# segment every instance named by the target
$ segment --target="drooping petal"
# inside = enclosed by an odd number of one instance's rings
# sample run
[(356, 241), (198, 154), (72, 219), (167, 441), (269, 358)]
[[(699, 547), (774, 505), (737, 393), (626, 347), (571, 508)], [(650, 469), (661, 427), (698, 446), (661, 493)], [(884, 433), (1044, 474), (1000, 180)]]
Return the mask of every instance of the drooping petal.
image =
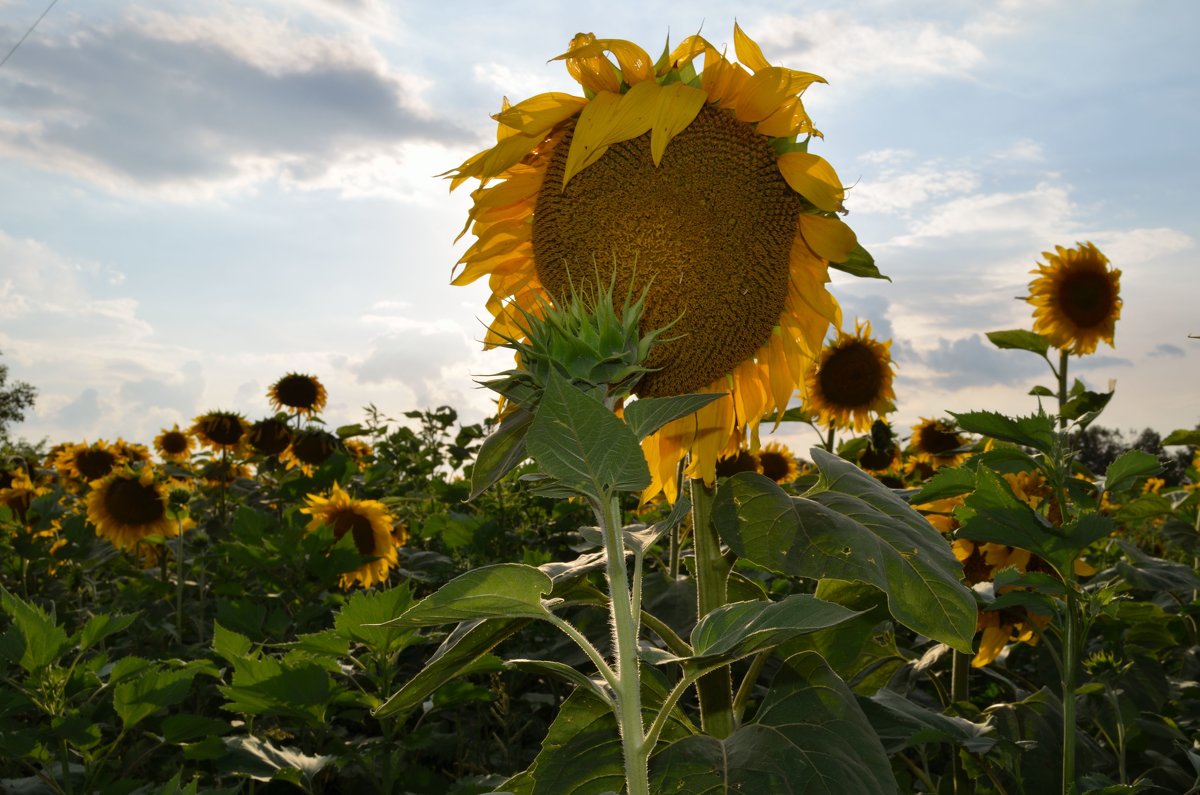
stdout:
[(690, 125), (706, 102), (708, 97), (703, 90), (677, 83), (660, 88), (655, 117), (651, 130), (651, 154), (655, 166), (659, 165), (667, 146), (672, 139)]
[(581, 113), (574, 132), (564, 169), (563, 186), (569, 183), (571, 177), (599, 159), (610, 145), (638, 137), (649, 130), (654, 121), (661, 87), (653, 81), (645, 81), (636, 85), (623, 95), (605, 92), (597, 95)]
[(792, 188), (811, 202), (815, 206), (828, 212), (836, 212), (841, 208), (844, 197), (844, 189), (836, 173), (830, 164), (821, 157), (805, 152), (789, 152), (780, 156), (777, 160), (781, 174)]
[(558, 92), (551, 92), (534, 96), (504, 110), (493, 117), (499, 124), (528, 135), (541, 136), (558, 124), (579, 112), (589, 102), (584, 98)]
[(812, 83), (823, 79), (815, 75), (779, 67), (769, 67), (760, 70), (747, 78), (739, 94), (735, 110), (738, 120), (748, 122), (757, 122), (767, 118), (777, 111), (785, 101), (796, 96)]
[(846, 262), (857, 243), (857, 237), (853, 230), (838, 218), (829, 216), (821, 216), (803, 213), (800, 217), (800, 232), (807, 244), (817, 256), (834, 263)]
[(590, 33), (579, 33), (572, 39), (568, 51), (553, 60), (565, 60), (569, 74), (587, 90), (597, 94), (605, 91), (615, 93), (620, 91), (620, 79), (615, 66), (600, 54), (584, 56), (575, 54), (595, 42), (595, 36)]

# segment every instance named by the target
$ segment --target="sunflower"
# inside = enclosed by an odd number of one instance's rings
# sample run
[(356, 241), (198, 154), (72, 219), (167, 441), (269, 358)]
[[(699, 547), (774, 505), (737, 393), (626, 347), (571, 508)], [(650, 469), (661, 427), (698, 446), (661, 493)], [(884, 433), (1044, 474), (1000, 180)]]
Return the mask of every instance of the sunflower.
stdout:
[(32, 505), (33, 498), (46, 490), (36, 488), (29, 475), (23, 468), (5, 471), (0, 471), (0, 505), (7, 507), (19, 523), (24, 523), (29, 509)]
[(201, 443), (217, 452), (234, 451), (239, 447), (245, 434), (247, 426), (245, 420), (237, 413), (226, 411), (210, 411), (194, 419), (190, 431)]
[(89, 482), (102, 478), (110, 473), (120, 461), (118, 453), (103, 439), (89, 445), (85, 442), (66, 446), (57, 455), (54, 465), (61, 475), (69, 479), (76, 479)]
[(356, 581), (368, 588), (386, 581), (390, 568), (397, 564), (396, 542), (392, 536), (394, 520), (384, 505), (379, 501), (354, 499), (335, 482), (328, 497), (309, 494), (301, 511), (314, 517), (306, 527), (311, 532), (323, 525), (331, 526), (336, 540), (341, 540), (347, 533), (351, 534), (356, 548), (363, 557), (370, 559), (358, 568), (342, 574), (339, 585), (346, 590)]
[(543, 316), (545, 306), (608, 284), (619, 294), (646, 295), (642, 333), (671, 326), (670, 340), (655, 346), (635, 392), (643, 398), (694, 392), (729, 393), (691, 416), (670, 423), (642, 443), (654, 479), (644, 498), (664, 491), (674, 500), (676, 464), (690, 453), (687, 475), (713, 482), (719, 457), (733, 455), (767, 412), (785, 409), (803, 379), (806, 361), (817, 355), (829, 324), (840, 325), (840, 308), (827, 289), (829, 263), (844, 263), (856, 249), (856, 236), (839, 218), (845, 191), (830, 164), (805, 150), (808, 139), (818, 135), (801, 102), (801, 93), (821, 77), (768, 64), (757, 44), (734, 25), (735, 63), (701, 36), (690, 36), (656, 63), (634, 43), (579, 33), (560, 59), (585, 92), (583, 97), (560, 93), (541, 94), (500, 110), (496, 145), (472, 157), (449, 174), (452, 189), (472, 177), (481, 180), (466, 224), (478, 239), (463, 255), (453, 285), (464, 285), (488, 275), (491, 292), (485, 348), (524, 337), (524, 315)]
[(1115, 323), (1120, 315), (1122, 303), (1119, 293), (1120, 269), (1109, 269), (1109, 259), (1088, 241), (1070, 249), (1056, 246), (1056, 253), (1042, 252), (1047, 261), (1031, 272), (1037, 276), (1029, 285), (1030, 293), (1026, 301), (1034, 306), (1034, 331), (1047, 337), (1052, 345), (1071, 354), (1082, 355), (1093, 353), (1101, 339), (1113, 347)]
[(808, 368), (805, 380), (807, 409), (824, 426), (863, 432), (871, 426), (872, 414), (881, 415), (891, 410), (895, 395), (892, 387), (893, 373), (890, 355), (891, 340), (879, 341), (871, 337), (870, 322), (856, 323), (853, 335), (840, 330)]
[(327, 403), (327, 393), (325, 388), (315, 376), (297, 373), (288, 373), (270, 386), (267, 394), (272, 407), (279, 411), (291, 410), (301, 415), (311, 416), (320, 412)]
[(719, 458), (716, 464), (716, 476), (721, 477), (728, 477), (741, 472), (759, 472), (759, 466), (758, 457), (744, 449), (739, 449), (734, 455), (725, 455)]
[(143, 444), (131, 442), (119, 438), (112, 446), (113, 451), (118, 455), (119, 463), (134, 466), (150, 463), (151, 457), (150, 450)]
[(374, 448), (369, 443), (353, 438), (347, 438), (341, 442), (346, 452), (360, 468), (364, 467), (371, 463), (375, 458)]
[(178, 535), (178, 523), (168, 512), (168, 496), (166, 487), (156, 479), (153, 467), (145, 466), (136, 470), (126, 467), (115, 469), (94, 485), (86, 500), (87, 519), (95, 526), (98, 535), (106, 538), (119, 549), (132, 550), (140, 540), (152, 535), (171, 537)]
[(193, 437), (189, 432), (180, 430), (177, 422), (170, 430), (164, 429), (154, 438), (154, 447), (160, 458), (164, 461), (179, 464), (188, 462), (192, 453)]
[(246, 440), (253, 450), (260, 454), (268, 456), (276, 456), (283, 452), (292, 441), (292, 432), (286, 421), (278, 416), (259, 420), (252, 424), (247, 431)]
[(288, 469), (299, 467), (305, 475), (312, 476), (315, 467), (321, 465), (333, 455), (341, 446), (339, 439), (331, 433), (318, 429), (309, 428), (296, 432), (293, 436), (290, 445), (279, 458), (286, 463)]
[(909, 463), (915, 468), (923, 464), (933, 469), (956, 466), (966, 460), (970, 454), (960, 449), (968, 444), (968, 440), (958, 433), (955, 424), (943, 419), (931, 419), (923, 418), (914, 428), (911, 442), (912, 458)]
[(781, 443), (775, 442), (769, 442), (762, 447), (757, 455), (759, 466), (759, 470), (762, 474), (780, 484), (792, 482), (800, 475), (800, 469), (795, 456), (789, 448)]

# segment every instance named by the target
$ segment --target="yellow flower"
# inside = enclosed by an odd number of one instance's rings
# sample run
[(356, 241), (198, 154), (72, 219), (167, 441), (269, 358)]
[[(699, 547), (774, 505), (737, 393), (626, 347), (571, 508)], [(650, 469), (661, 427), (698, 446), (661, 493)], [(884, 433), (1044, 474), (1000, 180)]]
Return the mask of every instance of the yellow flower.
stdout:
[(48, 490), (36, 488), (28, 474), (24, 469), (0, 471), (0, 504), (8, 508), (18, 522), (24, 523), (33, 498)]
[(356, 581), (368, 588), (386, 581), (390, 568), (397, 564), (396, 542), (393, 538), (393, 518), (381, 501), (354, 499), (335, 482), (328, 498), (311, 493), (306, 500), (306, 506), (300, 511), (314, 517), (306, 527), (311, 532), (323, 525), (331, 526), (336, 540), (341, 540), (347, 533), (351, 534), (355, 545), (360, 554), (369, 559), (358, 568), (341, 575), (340, 586), (346, 590)]
[(120, 463), (124, 465), (136, 466), (149, 463), (151, 459), (150, 452), (146, 446), (139, 443), (133, 443), (119, 438), (112, 446), (113, 451), (117, 454)]
[(190, 431), (201, 443), (217, 452), (225, 451), (230, 452), (236, 451), (240, 446), (247, 427), (245, 420), (237, 413), (226, 411), (210, 411), (195, 419)]
[(297, 373), (288, 373), (273, 384), (268, 391), (268, 397), (273, 408), (279, 411), (291, 410), (302, 415), (315, 415), (325, 407), (327, 400), (327, 393), (325, 388), (315, 376)]
[(360, 468), (365, 466), (375, 459), (375, 455), (374, 448), (369, 443), (353, 438), (347, 438), (341, 442), (347, 453)]
[(182, 431), (176, 422), (170, 430), (164, 429), (154, 440), (155, 449), (163, 461), (179, 464), (186, 463), (190, 460), (193, 444), (193, 436), (186, 431)]
[(1041, 631), (1049, 623), (1050, 617), (1021, 608), (1012, 608), (996, 611), (980, 611), (977, 623), (977, 630), (982, 630), (979, 649), (971, 663), (972, 667), (983, 667), (993, 663), (1008, 642), (1023, 642), (1029, 645), (1036, 645)]
[(168, 512), (167, 491), (165, 486), (157, 481), (152, 466), (143, 466), (138, 471), (125, 467), (114, 470), (94, 485), (86, 500), (87, 519), (95, 526), (97, 535), (104, 537), (120, 549), (129, 550), (134, 548), (140, 540), (152, 535), (171, 537), (178, 535), (178, 523)]
[(967, 440), (958, 433), (954, 424), (948, 420), (922, 418), (920, 422), (914, 426), (911, 444), (913, 455), (910, 463), (930, 465), (933, 469), (955, 466), (968, 458), (970, 452), (958, 450), (968, 444)]
[(879, 341), (871, 337), (870, 322), (857, 323), (853, 335), (840, 330), (835, 338), (823, 348), (818, 358), (813, 361), (806, 375), (806, 407), (822, 425), (862, 432), (871, 427), (872, 415), (881, 415), (891, 410), (895, 395), (892, 385), (893, 373), (890, 357), (891, 340)]
[(801, 473), (795, 456), (789, 448), (781, 443), (775, 442), (768, 442), (760, 450), (757, 455), (760, 473), (780, 484), (794, 481)]
[(250, 426), (247, 432), (246, 441), (255, 452), (268, 456), (275, 456), (284, 452), (292, 440), (292, 432), (286, 421), (278, 417), (272, 417), (257, 421)]
[(315, 467), (320, 465), (332, 456), (340, 447), (340, 442), (337, 437), (323, 430), (309, 428), (297, 432), (293, 435), (290, 445), (279, 458), (286, 463), (287, 469), (299, 468), (305, 475), (312, 476)]
[(1056, 245), (1056, 253), (1042, 252), (1047, 261), (1030, 272), (1038, 276), (1030, 283), (1030, 294), (1026, 301), (1034, 306), (1034, 331), (1047, 337), (1052, 345), (1073, 354), (1084, 355), (1094, 352), (1100, 339), (1113, 346), (1115, 323), (1120, 315), (1122, 303), (1119, 293), (1120, 269), (1109, 269), (1109, 259), (1088, 241), (1071, 250)]
[(785, 409), (802, 382), (808, 360), (818, 355), (829, 324), (840, 325), (840, 308), (827, 290), (829, 262), (845, 262), (856, 248), (855, 234), (838, 218), (845, 192), (831, 165), (796, 142), (796, 137), (817, 135), (800, 99), (804, 90), (822, 77), (768, 64), (756, 43), (734, 26), (735, 63), (705, 39), (691, 35), (657, 64), (634, 43), (579, 34), (560, 58), (587, 96), (548, 92), (500, 110), (496, 145), (468, 159), (451, 174), (451, 189), (472, 178), (480, 179), (466, 226), (478, 237), (459, 262), (465, 266), (452, 282), (463, 286), (487, 275), (491, 292), (486, 347), (524, 336), (524, 313), (541, 316), (546, 304), (611, 283), (617, 295), (646, 293), (643, 333), (669, 326), (668, 339), (654, 348), (636, 395), (653, 397), (695, 392), (730, 393), (691, 416), (671, 423), (642, 443), (654, 479), (645, 497), (664, 491), (674, 500), (677, 463), (690, 453), (687, 475), (713, 482), (718, 458), (733, 455), (767, 412)]
[(103, 439), (91, 444), (84, 442), (65, 446), (57, 455), (54, 465), (61, 475), (68, 479), (77, 479), (86, 483), (107, 476), (120, 461), (118, 453)]

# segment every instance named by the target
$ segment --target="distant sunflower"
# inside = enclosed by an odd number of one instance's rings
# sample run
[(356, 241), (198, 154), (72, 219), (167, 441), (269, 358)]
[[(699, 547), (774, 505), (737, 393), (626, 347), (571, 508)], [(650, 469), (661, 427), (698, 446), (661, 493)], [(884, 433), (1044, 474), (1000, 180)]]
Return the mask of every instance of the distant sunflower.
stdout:
[(831, 165), (796, 139), (817, 135), (800, 96), (820, 76), (770, 65), (757, 45), (735, 24), (733, 42), (738, 64), (701, 36), (690, 36), (656, 63), (633, 42), (578, 34), (560, 58), (585, 94), (545, 93), (500, 110), (496, 145), (468, 159), (450, 174), (452, 189), (471, 178), (480, 179), (466, 225), (478, 238), (464, 255), (453, 285), (465, 285), (487, 275), (491, 294), (486, 306), (493, 318), (484, 341), (487, 348), (524, 336), (524, 313), (541, 316), (545, 306), (611, 283), (618, 294), (646, 292), (643, 332), (671, 326), (670, 339), (654, 347), (647, 364), (653, 369), (636, 387), (638, 397), (661, 397), (693, 392), (729, 393), (690, 416), (670, 423), (642, 443), (653, 478), (645, 499), (663, 491), (674, 500), (677, 463), (690, 454), (687, 475), (713, 482), (719, 457), (731, 457), (768, 412), (785, 409), (803, 380), (807, 360), (817, 355), (829, 324), (840, 325), (840, 307), (826, 289), (830, 262), (844, 263), (856, 249), (856, 235), (839, 218), (845, 191)]
[(134, 466), (149, 463), (151, 459), (150, 451), (144, 444), (129, 442), (119, 438), (113, 445), (113, 450), (117, 455), (120, 463)]
[(204, 462), (197, 473), (198, 477), (212, 486), (228, 485), (239, 479), (249, 479), (253, 477), (253, 472), (247, 464), (239, 461), (219, 458), (215, 458)]
[(892, 385), (893, 373), (890, 355), (891, 340), (880, 341), (871, 337), (870, 322), (856, 323), (854, 334), (838, 331), (836, 338), (826, 345), (808, 370), (805, 383), (807, 408), (821, 425), (862, 432), (870, 427), (873, 415), (882, 415), (891, 410), (895, 396)]
[(268, 391), (268, 397), (273, 408), (279, 411), (294, 411), (299, 414), (309, 416), (317, 414), (325, 407), (327, 400), (327, 393), (325, 388), (315, 376), (297, 373), (288, 373), (273, 384)]
[(94, 485), (86, 500), (88, 520), (95, 526), (97, 535), (104, 537), (120, 549), (131, 550), (143, 539), (152, 535), (172, 537), (178, 534), (178, 523), (168, 513), (168, 494), (165, 486), (156, 481), (154, 470), (148, 466), (135, 470), (124, 467), (115, 470)]
[(1120, 269), (1109, 268), (1109, 259), (1088, 241), (1070, 249), (1056, 246), (1056, 253), (1042, 252), (1047, 261), (1031, 272), (1037, 276), (1029, 285), (1030, 295), (1026, 300), (1034, 306), (1034, 331), (1047, 337), (1052, 345), (1071, 354), (1082, 355), (1093, 353), (1101, 339), (1113, 347), (1115, 322), (1119, 319), (1122, 303), (1119, 293)]
[(759, 472), (759, 464), (757, 456), (744, 449), (739, 449), (735, 454), (723, 456), (716, 462), (716, 476), (721, 477), (728, 477), (741, 472)]
[(24, 522), (34, 497), (43, 490), (37, 489), (26, 471), (18, 469), (0, 472), (0, 504), (8, 508), (19, 522)]
[(195, 418), (190, 430), (201, 443), (217, 452), (236, 450), (241, 444), (247, 428), (245, 420), (237, 413), (226, 411), (211, 411)]
[(87, 482), (99, 479), (109, 474), (120, 460), (116, 451), (103, 439), (89, 445), (85, 442), (67, 446), (59, 452), (55, 462), (55, 467), (64, 477), (77, 479)]
[(280, 457), (280, 460), (286, 463), (288, 469), (298, 467), (307, 475), (311, 476), (315, 468), (328, 460), (341, 446), (339, 438), (330, 433), (319, 429), (309, 428), (296, 432), (293, 436), (290, 445)]
[(390, 568), (397, 564), (396, 542), (392, 535), (394, 520), (384, 505), (379, 501), (354, 499), (335, 482), (328, 498), (310, 493), (301, 512), (313, 516), (306, 528), (311, 532), (324, 525), (332, 527), (335, 539), (340, 541), (347, 533), (351, 534), (356, 548), (362, 556), (370, 559), (361, 566), (341, 576), (340, 587), (347, 589), (357, 582), (368, 588), (386, 582)]
[(920, 422), (914, 426), (911, 444), (913, 452), (913, 463), (929, 465), (933, 469), (956, 466), (969, 458), (970, 452), (959, 450), (968, 444), (968, 440), (957, 432), (956, 426), (947, 420), (922, 418)]
[(189, 462), (193, 446), (193, 436), (186, 431), (182, 431), (176, 422), (170, 430), (164, 429), (154, 440), (154, 447), (160, 458), (164, 461), (179, 464)]
[(792, 482), (800, 475), (800, 470), (795, 456), (789, 448), (781, 443), (775, 442), (768, 442), (759, 451), (757, 455), (759, 466), (759, 471), (765, 476), (780, 484)]
[(369, 443), (353, 438), (347, 438), (341, 442), (346, 452), (355, 462), (359, 467), (363, 467), (373, 461), (375, 457), (374, 449)]
[(246, 437), (247, 442), (255, 452), (268, 456), (276, 456), (286, 450), (292, 439), (292, 432), (287, 422), (278, 416), (255, 421), (249, 428)]

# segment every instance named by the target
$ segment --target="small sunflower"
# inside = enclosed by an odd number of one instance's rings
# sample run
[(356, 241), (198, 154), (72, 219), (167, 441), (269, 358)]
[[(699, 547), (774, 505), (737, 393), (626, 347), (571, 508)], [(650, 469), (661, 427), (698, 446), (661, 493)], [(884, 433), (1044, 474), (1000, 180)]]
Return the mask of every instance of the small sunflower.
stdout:
[(86, 500), (87, 519), (95, 526), (97, 535), (104, 537), (120, 549), (131, 550), (144, 538), (153, 535), (172, 537), (178, 535), (178, 523), (168, 512), (168, 495), (166, 487), (156, 479), (154, 470), (147, 465), (137, 470), (123, 467), (114, 470), (94, 485)]
[(292, 440), (292, 432), (287, 422), (278, 416), (259, 420), (252, 424), (247, 431), (246, 440), (253, 450), (257, 453), (268, 456), (277, 456), (287, 449)]
[(314, 517), (306, 527), (310, 532), (324, 525), (332, 527), (336, 540), (341, 540), (347, 533), (351, 534), (356, 548), (363, 557), (370, 559), (361, 566), (341, 576), (340, 587), (347, 589), (357, 582), (368, 588), (387, 580), (389, 570), (397, 564), (396, 542), (393, 536), (394, 520), (384, 505), (379, 501), (354, 499), (335, 482), (328, 497), (309, 494), (301, 511)]
[(273, 384), (267, 391), (271, 406), (278, 411), (293, 411), (301, 415), (310, 416), (317, 414), (323, 409), (327, 401), (327, 393), (325, 388), (315, 376), (297, 373), (288, 373)]
[(871, 337), (870, 322), (856, 323), (854, 334), (839, 331), (835, 339), (825, 346), (809, 368), (805, 381), (807, 409), (825, 426), (862, 432), (871, 427), (872, 415), (882, 415), (891, 410), (895, 395), (893, 389), (893, 371), (890, 356), (890, 340), (880, 341)]
[(26, 471), (21, 469), (0, 472), (0, 505), (7, 507), (18, 521), (24, 523), (29, 509), (32, 505), (32, 499), (46, 489), (37, 489)]
[(981, 631), (979, 649), (971, 662), (972, 667), (984, 667), (992, 663), (1009, 642), (1022, 642), (1032, 646), (1037, 644), (1040, 633), (1049, 623), (1050, 617), (1023, 608), (1016, 607), (992, 611), (980, 611), (977, 621), (977, 631)]
[(117, 454), (120, 464), (134, 466), (150, 463), (151, 457), (150, 450), (144, 444), (129, 442), (119, 438), (112, 446), (113, 451)]
[(701, 36), (690, 36), (656, 63), (634, 42), (578, 34), (560, 59), (585, 94), (545, 93), (500, 110), (496, 146), (472, 156), (450, 174), (452, 189), (472, 177), (480, 181), (466, 225), (478, 239), (463, 256), (453, 285), (466, 285), (487, 275), (491, 292), (486, 347), (524, 338), (526, 315), (542, 316), (546, 306), (610, 283), (617, 294), (645, 295), (642, 333), (671, 326), (671, 339), (654, 347), (635, 392), (642, 398), (695, 392), (727, 393), (691, 416), (670, 423), (642, 443), (653, 479), (643, 498), (662, 492), (674, 500), (677, 463), (689, 456), (687, 475), (713, 482), (719, 457), (732, 457), (768, 412), (785, 410), (803, 380), (807, 361), (818, 354), (829, 324), (841, 325), (840, 307), (826, 289), (830, 263), (846, 262), (857, 247), (855, 234), (840, 218), (845, 191), (829, 162), (807, 151), (807, 140), (817, 135), (800, 95), (822, 77), (769, 64), (755, 41), (734, 25), (735, 62)]
[(346, 438), (342, 442), (346, 452), (355, 462), (360, 468), (366, 466), (375, 459), (375, 455), (374, 448), (369, 443), (353, 438)]
[(103, 439), (89, 445), (85, 442), (67, 446), (59, 452), (55, 462), (55, 467), (63, 476), (89, 482), (102, 478), (110, 473), (120, 461), (118, 453)]
[(1056, 246), (1056, 253), (1042, 252), (1047, 261), (1031, 272), (1037, 276), (1029, 285), (1030, 294), (1026, 301), (1034, 306), (1034, 331), (1045, 336), (1053, 346), (1072, 354), (1083, 355), (1093, 353), (1101, 340), (1113, 347), (1115, 323), (1119, 319), (1122, 303), (1119, 292), (1120, 269), (1109, 268), (1109, 259), (1088, 241), (1070, 249)]
[(204, 462), (197, 473), (198, 477), (211, 486), (217, 487), (230, 484), (239, 479), (249, 479), (253, 477), (253, 472), (249, 466), (242, 462), (218, 458)]
[(190, 431), (201, 443), (217, 452), (227, 451), (232, 452), (239, 448), (247, 428), (245, 420), (237, 413), (226, 411), (211, 411), (196, 417)]
[(187, 463), (190, 459), (193, 446), (193, 437), (189, 432), (181, 430), (176, 422), (170, 430), (164, 429), (154, 440), (154, 447), (159, 456), (163, 461), (178, 464)]
[(758, 457), (744, 449), (739, 449), (735, 454), (723, 456), (716, 462), (716, 476), (721, 477), (728, 477), (741, 472), (759, 472), (759, 466)]
[(800, 469), (795, 456), (789, 448), (781, 443), (775, 442), (769, 442), (762, 447), (757, 455), (759, 466), (759, 471), (765, 476), (780, 484), (792, 482), (800, 475)]
[(968, 440), (958, 433), (955, 424), (947, 420), (922, 418), (920, 422), (914, 426), (911, 446), (913, 455), (910, 463), (917, 465), (924, 464), (934, 469), (957, 466), (968, 458), (970, 453), (960, 449), (968, 444)]
[(315, 468), (328, 460), (341, 446), (339, 439), (331, 433), (318, 429), (309, 428), (296, 432), (293, 436), (290, 445), (280, 457), (280, 460), (286, 463), (288, 469), (299, 467), (304, 474), (311, 476)]

